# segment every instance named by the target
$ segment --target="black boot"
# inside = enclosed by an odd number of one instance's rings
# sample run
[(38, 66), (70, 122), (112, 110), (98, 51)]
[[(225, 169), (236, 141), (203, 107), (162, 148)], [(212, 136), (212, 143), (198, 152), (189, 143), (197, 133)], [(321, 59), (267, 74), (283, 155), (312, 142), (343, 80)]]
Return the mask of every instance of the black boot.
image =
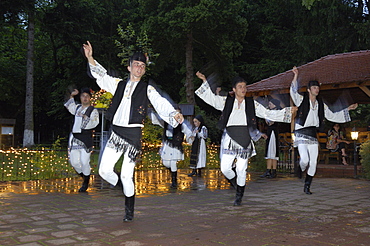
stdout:
[(313, 194), (312, 193), (310, 190), (310, 186), (313, 178), (314, 177), (307, 174), (306, 177), (304, 185), (304, 192), (309, 195)]
[(267, 177), (267, 178), (271, 176), (271, 169), (267, 169), (265, 173), (259, 177), (263, 178)]
[(201, 168), (196, 169), (197, 171), (197, 176), (200, 177), (201, 177)]
[(276, 178), (277, 174), (277, 173), (276, 169), (272, 169), (272, 170), (271, 174), (269, 178)]
[(126, 222), (131, 222), (133, 220), (134, 216), (134, 209), (135, 199), (135, 195), (134, 195), (130, 197), (125, 196), (125, 215), (123, 221)]
[(177, 171), (173, 172), (171, 170), (171, 180), (172, 182), (170, 187), (173, 188), (177, 188)]
[(231, 179), (227, 179), (231, 186), (235, 189), (237, 188), (236, 177), (235, 175), (235, 177)]
[(242, 201), (242, 198), (244, 194), (245, 186), (241, 186), (237, 185), (236, 192), (236, 198), (234, 202), (234, 206), (240, 206)]
[(90, 175), (83, 175), (83, 180), (84, 178), (82, 186), (80, 187), (79, 192), (86, 192), (88, 188), (90, 177)]
[(190, 177), (196, 175), (197, 173), (196, 169), (195, 168), (191, 170), (193, 171), (187, 175)]

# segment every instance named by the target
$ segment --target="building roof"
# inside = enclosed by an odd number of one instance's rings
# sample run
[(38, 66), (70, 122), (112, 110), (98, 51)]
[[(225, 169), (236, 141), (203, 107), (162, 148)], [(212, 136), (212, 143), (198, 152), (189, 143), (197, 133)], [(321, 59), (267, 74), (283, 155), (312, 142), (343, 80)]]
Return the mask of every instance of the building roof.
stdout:
[[(305, 91), (308, 81), (313, 80), (317, 80), (321, 84), (320, 91), (320, 95), (329, 101), (334, 102), (339, 94), (343, 93), (343, 91), (353, 99), (353, 102), (362, 103), (370, 103), (370, 50), (364, 50), (355, 52), (345, 53), (326, 56), (298, 67), (299, 74), (298, 79), (299, 86), (301, 87), (300, 91)], [(290, 84), (293, 78), (293, 72), (290, 70), (247, 86), (247, 96), (263, 96), (273, 94), (285, 94), (289, 93)]]

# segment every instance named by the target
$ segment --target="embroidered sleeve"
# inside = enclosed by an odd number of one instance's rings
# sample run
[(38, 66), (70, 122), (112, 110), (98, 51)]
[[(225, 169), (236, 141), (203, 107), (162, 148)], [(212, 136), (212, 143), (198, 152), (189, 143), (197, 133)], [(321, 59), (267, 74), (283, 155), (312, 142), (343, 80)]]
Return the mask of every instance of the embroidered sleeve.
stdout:
[(298, 89), (298, 84), (297, 80), (293, 80), (291, 84), (290, 91), (290, 95), (292, 99), (292, 100), (297, 107), (299, 107), (303, 100), (303, 96), (301, 94), (300, 95), (298, 91), (299, 87)]
[(73, 98), (70, 98), (64, 105), (71, 114), (75, 115), (77, 106)]
[(208, 131), (206, 127), (204, 126), (202, 127), (200, 132), (198, 132), (198, 137), (205, 139), (208, 137)]
[(96, 61), (95, 60), (96, 66), (93, 66), (93, 65), (89, 63), (91, 74), (96, 80), (96, 81), (100, 88), (105, 90), (109, 92), (114, 95), (115, 92), (118, 85), (118, 84), (121, 80), (120, 78), (116, 78), (108, 75), (106, 69)]
[(351, 121), (348, 108), (344, 108), (343, 110), (336, 112), (332, 112), (329, 107), (325, 104), (324, 105), (324, 110), (325, 118), (330, 121), (339, 123), (343, 123)]
[(147, 92), (148, 98), (150, 102), (160, 117), (162, 119), (172, 126), (173, 128), (177, 127), (179, 123), (174, 119), (174, 116), (178, 113), (171, 104), (168, 100), (161, 96), (158, 92), (153, 86), (149, 85), (147, 89)]
[(254, 100), (255, 105), (255, 109), (256, 115), (257, 117), (266, 119), (272, 121), (279, 122), (290, 123), (292, 118), (291, 109), (291, 107), (287, 107), (283, 109), (279, 110), (273, 110), (267, 109), (261, 104)]
[(209, 82), (204, 82), (195, 92), (195, 94), (208, 104), (218, 110), (222, 111), (224, 107), (226, 101), (226, 97), (224, 96), (215, 95), (212, 91), (208, 83)]
[(90, 117), (83, 117), (81, 128), (82, 129), (92, 129), (96, 127), (99, 123), (99, 113), (97, 109), (94, 109), (91, 114)]

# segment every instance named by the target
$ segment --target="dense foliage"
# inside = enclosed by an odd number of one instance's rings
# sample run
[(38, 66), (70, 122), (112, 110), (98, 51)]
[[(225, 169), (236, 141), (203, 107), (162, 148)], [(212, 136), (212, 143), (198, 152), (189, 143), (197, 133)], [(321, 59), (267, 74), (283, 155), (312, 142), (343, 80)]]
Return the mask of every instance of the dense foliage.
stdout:
[(0, 5), (0, 85), (2, 92), (0, 99), (0, 117), (17, 119), (16, 132), (16, 145), (21, 144), (24, 125), (25, 92), (26, 78), (27, 32), (29, 12), (33, 11), (35, 17), (34, 78), (34, 117), (35, 143), (52, 143), (58, 136), (67, 136), (70, 126), (71, 117), (63, 107), (63, 103), (67, 87), (74, 84), (77, 88), (87, 86), (98, 89), (93, 79), (89, 78), (86, 72), (86, 62), (81, 53), (81, 45), (88, 40), (94, 45), (94, 57), (108, 69), (109, 73), (125, 77), (127, 70), (118, 54), (123, 53), (122, 44), (132, 45), (123, 34), (125, 30), (130, 30), (150, 44), (151, 51), (154, 55), (150, 73), (159, 86), (169, 94), (175, 102), (188, 102), (194, 100), (199, 106), (196, 113), (203, 113), (210, 128), (212, 142), (218, 141), (220, 132), (212, 127), (219, 114), (208, 108), (193, 95), (193, 90), (202, 82), (194, 77), (195, 71), (200, 70), (209, 75), (212, 71), (219, 74), (217, 83), (227, 92), (230, 88), (230, 79), (238, 73), (252, 83), (284, 71), (295, 65), (299, 65), (330, 54), (366, 49), (370, 48), (370, 32), (368, 8), (368, 1), (296, 0), (256, 0), (252, 1), (238, 0), (186, 0), (182, 1), (146, 0), (51, 0), (1, 0)]

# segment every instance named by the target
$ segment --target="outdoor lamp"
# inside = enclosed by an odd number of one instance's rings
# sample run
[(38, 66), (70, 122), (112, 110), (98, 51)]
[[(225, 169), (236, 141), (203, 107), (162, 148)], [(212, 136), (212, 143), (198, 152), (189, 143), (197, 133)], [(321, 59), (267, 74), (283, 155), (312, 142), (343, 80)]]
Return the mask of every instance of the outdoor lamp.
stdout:
[(358, 139), (358, 134), (359, 132), (355, 130), (355, 128), (353, 128), (353, 130), (351, 132), (351, 139), (355, 141)]
[(351, 132), (351, 137), (354, 142), (354, 178), (357, 178), (357, 146), (356, 141), (358, 138), (358, 136), (359, 132), (355, 130), (357, 129), (354, 127)]

